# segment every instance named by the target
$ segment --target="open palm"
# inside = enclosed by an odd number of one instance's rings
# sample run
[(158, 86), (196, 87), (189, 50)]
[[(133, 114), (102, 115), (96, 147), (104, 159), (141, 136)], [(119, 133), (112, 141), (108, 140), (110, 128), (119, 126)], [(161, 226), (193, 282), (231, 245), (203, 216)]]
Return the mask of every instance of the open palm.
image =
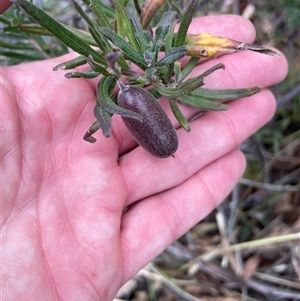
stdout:
[[(173, 241), (194, 225), (218, 205), (231, 190), (242, 174), (245, 164), (243, 155), (236, 149), (239, 144), (270, 119), (274, 112), (275, 104), (272, 94), (267, 90), (251, 97), (232, 102), (228, 112), (208, 113), (192, 122), (190, 134), (178, 129), (179, 149), (175, 154), (175, 158), (161, 159), (154, 158), (137, 146), (124, 127), (119, 116), (114, 116), (111, 138), (107, 139), (99, 132), (94, 136), (99, 140), (95, 145), (83, 141), (82, 136), (93, 121), (92, 111), (95, 101), (95, 82), (82, 79), (67, 80), (62, 73), (52, 71), (53, 66), (75, 55), (71, 54), (67, 57), (3, 68), (1, 80), (2, 108), (2, 172), (3, 176), (2, 195), (2, 251), (3, 297), (12, 300), (50, 300), (111, 300), (121, 285), (168, 246)], [(206, 79), (206, 88), (239, 88), (256, 85), (269, 86), (282, 80), (286, 73), (286, 62), (284, 58), (274, 58), (250, 52), (243, 52), (206, 62), (196, 67), (193, 74), (198, 74), (221, 60), (226, 66), (226, 71), (217, 71)], [(247, 42), (254, 42), (254, 30), (249, 22), (239, 17), (229, 16), (216, 16), (195, 19), (190, 32), (207, 31)], [(193, 117), (197, 112), (193, 109), (185, 107), (187, 117)], [(122, 210), (129, 205), (129, 209), (124, 215)]]

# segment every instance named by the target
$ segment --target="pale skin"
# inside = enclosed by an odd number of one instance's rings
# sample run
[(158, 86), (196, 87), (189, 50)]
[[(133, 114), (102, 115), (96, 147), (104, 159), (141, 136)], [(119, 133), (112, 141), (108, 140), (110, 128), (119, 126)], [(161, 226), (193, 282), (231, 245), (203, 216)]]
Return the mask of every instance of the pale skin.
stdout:
[[(135, 144), (118, 116), (114, 117), (111, 137), (107, 139), (99, 131), (94, 136), (99, 140), (94, 145), (82, 140), (82, 136), (94, 120), (92, 113), (95, 99), (96, 81), (63, 78), (65, 71), (53, 72), (52, 67), (75, 55), (71, 54), (64, 57), (1, 69), (1, 155), (3, 181), (2, 189), (2, 296), (8, 300), (38, 300), (42, 295), (44, 300), (112, 300), (120, 287), (136, 273), (170, 244), (202, 219), (224, 200), (241, 177), (245, 168), (245, 157), (236, 147), (271, 119), (275, 110), (274, 95), (266, 89), (256, 95), (231, 102), (227, 112), (208, 113), (191, 123), (191, 132), (187, 133), (171, 118), (178, 130), (179, 148), (174, 158), (162, 159), (154, 158)], [(226, 71), (219, 70), (207, 78), (205, 88), (238, 88), (260, 85), (266, 87), (280, 82), (288, 72), (285, 57), (276, 58), (247, 51), (226, 56), (204, 63), (196, 67), (193, 73), (198, 74), (218, 62), (226, 64)], [(250, 43), (254, 41), (255, 31), (251, 23), (237, 16), (212, 16), (193, 20), (191, 32), (205, 31)], [(190, 118), (196, 114), (196, 110), (185, 107), (184, 112)], [(166, 101), (162, 101), (166, 111), (171, 114)], [(129, 205), (130, 209), (123, 215), (122, 210)]]

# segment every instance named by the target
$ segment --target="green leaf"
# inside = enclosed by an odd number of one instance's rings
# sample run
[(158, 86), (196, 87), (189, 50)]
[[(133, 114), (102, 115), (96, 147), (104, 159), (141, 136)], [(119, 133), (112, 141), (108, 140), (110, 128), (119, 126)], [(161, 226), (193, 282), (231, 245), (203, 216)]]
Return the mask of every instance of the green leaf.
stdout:
[(205, 77), (217, 70), (224, 67), (223, 63), (219, 63), (198, 76), (193, 78), (188, 79), (188, 80), (177, 87), (171, 86), (173, 85), (166, 87), (157, 87), (157, 91), (162, 95), (170, 97), (174, 97), (176, 98), (184, 95), (188, 95), (201, 86), (204, 85), (204, 81)]
[(96, 120), (91, 126), (87, 132), (85, 134), (83, 138), (84, 140), (89, 142), (91, 143), (95, 143), (97, 140), (92, 136), (100, 127), (99, 123)]
[(157, 72), (157, 69), (154, 67), (150, 67), (145, 70), (145, 75), (150, 78)]
[(79, 66), (83, 65), (87, 63), (87, 59), (86, 57), (81, 55), (82, 56), (80, 56), (76, 58), (65, 62), (58, 65), (53, 68), (54, 71), (61, 70), (72, 69)]
[(172, 47), (173, 47), (174, 38), (175, 36), (174, 29), (177, 22), (177, 20), (173, 20), (170, 25), (168, 31), (168, 32), (165, 39), (164, 48), (165, 52), (166, 52)]
[(157, 60), (158, 53), (160, 50), (166, 36), (169, 30), (173, 16), (173, 13), (171, 12), (165, 12), (160, 21), (158, 22), (156, 31), (155, 32), (155, 37), (151, 51), (155, 53), (155, 60)]
[(0, 41), (0, 49), (3, 48), (7, 48), (13, 50), (32, 50), (34, 49), (32, 45), (28, 43), (24, 42), (18, 42), (14, 44), (8, 43), (6, 43), (1, 40)]
[[(46, 36), (55, 36), (43, 27), (37, 24), (18, 24), (18, 29), (23, 32)], [(84, 31), (71, 27), (61, 23), (59, 23), (74, 34), (79, 38), (89, 45), (94, 46), (98, 46), (91, 35), (88, 33)]]
[(156, 65), (157, 66), (162, 66), (166, 65), (171, 64), (179, 60), (185, 56), (187, 52), (187, 48), (185, 46), (182, 46), (178, 47), (173, 47), (169, 49), (166, 53), (165, 57), (159, 61)]
[(153, 43), (153, 39), (149, 31), (145, 30), (144, 29), (144, 33), (147, 43), (147, 45), (149, 45)]
[(155, 53), (148, 50), (147, 49), (144, 53), (144, 59), (148, 67), (152, 65), (153, 62), (155, 57)]
[(93, 71), (101, 73), (102, 75), (109, 76), (110, 74), (104, 67), (96, 62), (95, 61), (91, 55), (89, 55), (87, 59), (87, 61)]
[(97, 0), (91, 0), (90, 9), (94, 12), (98, 22), (100, 26), (104, 27), (108, 27), (111, 28), (111, 26), (108, 18), (106, 14), (106, 13), (103, 8), (103, 3), (101, 6), (101, 1)]
[(72, 0), (74, 6), (76, 10), (79, 14), (86, 22), (89, 26), (93, 28), (97, 28), (98, 26), (98, 24), (88, 16), (78, 3), (74, 0)]
[[(165, 52), (169, 52), (167, 51), (173, 46), (174, 36), (175, 36), (174, 29), (177, 22), (178, 21), (174, 20), (172, 21), (165, 39), (164, 48)], [(164, 80), (166, 83), (170, 82), (171, 77), (173, 72), (174, 67), (171, 63), (168, 67), (168, 71), (166, 75), (164, 76)]]
[(181, 111), (175, 99), (173, 98), (169, 98), (170, 106), (174, 115), (178, 121), (181, 126), (188, 132), (190, 131), (190, 126), (188, 121)]
[(199, 61), (201, 59), (197, 57), (191, 57), (186, 65), (182, 70), (182, 80), (184, 80), (190, 73), (195, 67)]
[(175, 62), (174, 65), (174, 71), (175, 83), (177, 84), (181, 83), (182, 79), (181, 63), (179, 62)]
[(110, 29), (106, 27), (100, 27), (100, 32), (116, 46), (120, 49), (121, 49), (124, 54), (135, 64), (144, 70), (147, 66), (141, 54), (134, 50), (125, 40)]
[(110, 2), (109, 0), (109, 5), (107, 5), (100, 0), (98, 0), (100, 6), (101, 6), (103, 11), (106, 15), (109, 20), (115, 20), (116, 18), (116, 13), (115, 8), (110, 6)]
[(72, 72), (65, 74), (65, 77), (69, 79), (70, 78), (84, 78), (91, 79), (99, 76), (101, 74), (98, 72), (96, 72), (92, 70), (91, 70), (87, 72)]
[(24, 0), (12, 0), (12, 2), (18, 5), (29, 15), (34, 19), (43, 27), (67, 46), (71, 48), (80, 54), (81, 54), (87, 57), (90, 53), (97, 62), (105, 65), (106, 63), (103, 57), (80, 38), (58, 22), (56, 21), (42, 10), (35, 6), (29, 2)]
[[(20, 60), (20, 62), (24, 62), (26, 60), (32, 61), (36, 61), (38, 59), (44, 59), (44, 57), (39, 53), (34, 53), (30, 54), (14, 52), (10, 50), (11, 51), (0, 51), (0, 55), (9, 58), (7, 57), (15, 59)], [(38, 58), (37, 56), (38, 54)]]
[(43, 27), (39, 25), (35, 24), (18, 24), (18, 29), (23, 32), (40, 35), (47, 36), (52, 36), (52, 34), (47, 30)]
[(131, 15), (130, 17), (130, 21), (131, 21), (133, 27), (136, 40), (139, 47), (140, 52), (144, 53), (146, 49), (147, 41), (144, 30), (143, 30), (139, 20), (135, 15)]
[(86, 22), (88, 25), (89, 31), (96, 42), (98, 46), (104, 53), (105, 54), (111, 51), (111, 48), (107, 40), (103, 38), (98, 29), (98, 24), (88, 16), (75, 0), (73, 0), (73, 3), (75, 8), (80, 15)]
[(222, 111), (227, 110), (230, 108), (228, 106), (224, 104), (211, 101), (205, 99), (201, 97), (193, 95), (184, 95), (179, 98), (180, 102), (194, 107), (202, 110), (211, 111)]
[(129, 42), (134, 50), (138, 51), (139, 47), (136, 41), (132, 25), (127, 14), (125, 7), (122, 0), (112, 0), (114, 6), (116, 10), (117, 27), (118, 33), (121, 37), (125, 38), (126, 37), (128, 38)]
[(169, 2), (171, 6), (174, 10), (174, 12), (175, 10), (181, 19), (182, 17), (182, 13), (180, 7), (178, 3), (178, 1), (169, 0)]
[(120, 107), (116, 105), (116, 104), (110, 97), (110, 93), (111, 89), (115, 84), (115, 80), (113, 76), (108, 76), (110, 77), (103, 76), (105, 77), (102, 77), (98, 84), (97, 100), (99, 102), (103, 109), (112, 114), (118, 114), (122, 116), (123, 117), (135, 119), (142, 121), (142, 117), (141, 115), (137, 113)]
[(103, 135), (108, 138), (110, 136), (111, 126), (111, 114), (110, 114), (100, 106), (100, 104), (97, 100), (97, 102), (94, 109), (94, 115), (99, 125), (99, 126), (102, 130)]
[(175, 41), (174, 46), (177, 47), (184, 45), (187, 32), (194, 15), (197, 10), (198, 4), (199, 4), (199, 0), (191, 0), (188, 4), (184, 12), (183, 11), (183, 16), (177, 33)]
[(222, 102), (227, 101), (238, 99), (244, 97), (248, 97), (257, 93), (261, 91), (263, 87), (259, 86), (255, 86), (255, 87), (246, 88), (242, 89), (236, 89), (216, 90), (210, 90), (202, 88), (197, 89), (193, 94), (209, 100), (220, 101)]
[(104, 55), (112, 51), (111, 47), (109, 43), (100, 33), (98, 27), (97, 29), (89, 27), (89, 30), (92, 36), (96, 42), (98, 47), (101, 49)]

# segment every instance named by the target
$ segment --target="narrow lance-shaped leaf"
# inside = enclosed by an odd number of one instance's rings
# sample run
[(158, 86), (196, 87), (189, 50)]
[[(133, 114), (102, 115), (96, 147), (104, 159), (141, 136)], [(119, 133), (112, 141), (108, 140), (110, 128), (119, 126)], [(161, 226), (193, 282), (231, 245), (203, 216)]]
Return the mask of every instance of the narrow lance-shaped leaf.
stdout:
[[(175, 24), (178, 22), (175, 20), (173, 20), (170, 25), (168, 32), (165, 38), (165, 41), (164, 46), (165, 52), (168, 52), (169, 49), (173, 47), (173, 43), (175, 34), (174, 32)], [(167, 83), (170, 82), (171, 76), (172, 76), (174, 67), (171, 63), (168, 67), (168, 71), (165, 75), (164, 77), (164, 81)]]
[(89, 142), (91, 143), (95, 143), (97, 140), (92, 136), (100, 127), (99, 123), (97, 122), (99, 121), (95, 121), (91, 126), (87, 132), (85, 134), (83, 138), (84, 140)]
[(175, 62), (174, 65), (174, 71), (175, 83), (177, 84), (181, 83), (182, 79), (181, 63), (179, 62)]
[(174, 47), (169, 49), (166, 53), (165, 57), (159, 61), (156, 65), (157, 66), (162, 66), (166, 65), (171, 64), (179, 60), (185, 56), (187, 52), (187, 48), (183, 46), (179, 47)]
[(140, 51), (143, 53), (144, 53), (147, 44), (147, 40), (145, 36), (145, 33), (138, 19), (135, 15), (131, 15), (130, 18), (134, 31), (137, 43), (138, 43)]
[(48, 36), (52, 36), (52, 34), (47, 30), (43, 27), (39, 25), (35, 24), (24, 24), (20, 23), (22, 24), (18, 24), (18, 29), (23, 32), (39, 35)]
[(210, 68), (198, 76), (189, 79), (180, 86), (180, 87), (184, 92), (185, 90), (184, 94), (188, 94), (192, 92), (199, 87), (203, 85), (204, 85), (204, 79), (209, 75), (219, 69), (225, 69), (225, 65), (222, 63), (220, 63)]
[(151, 66), (153, 62), (155, 57), (155, 53), (148, 50), (147, 49), (144, 53), (144, 58), (145, 62), (149, 68)]
[[(40, 25), (38, 24), (20, 24), (19, 23), (18, 28), (20, 31), (34, 34), (38, 35), (49, 36), (56, 36), (50, 32)], [(97, 44), (94, 40), (92, 36), (88, 33), (82, 30), (77, 29), (62, 23), (58, 23), (60, 24), (79, 38), (87, 44), (93, 46), (97, 46)]]
[(107, 53), (111, 50), (108, 42), (100, 33), (98, 29), (98, 24), (85, 13), (85, 12), (75, 0), (72, 0), (75, 8), (82, 18), (85, 20), (88, 25), (89, 31), (96, 42), (98, 47), (106, 54)]
[(117, 62), (120, 56), (120, 53), (112, 52), (105, 56), (105, 58), (109, 65), (111, 69), (113, 74), (118, 78), (121, 76), (120, 71), (120, 70), (117, 65)]
[(20, 50), (22, 51), (27, 50), (31, 50), (35, 48), (27, 42), (18, 42), (14, 44), (12, 44), (4, 42), (0, 39), (0, 54), (3, 49), (1, 48), (8, 48), (10, 50)]
[(111, 26), (108, 18), (104, 10), (103, 9), (102, 5), (99, 3), (102, 1), (98, 0), (91, 0), (90, 5), (91, 10), (95, 13), (97, 20), (100, 26), (104, 27), (108, 27), (111, 28)]
[(91, 70), (87, 72), (72, 72), (65, 74), (65, 77), (69, 79), (72, 78), (82, 78), (91, 79), (99, 76), (101, 74), (98, 72), (96, 72), (92, 70)]
[(145, 62), (142, 56), (129, 45), (125, 40), (108, 28), (104, 27), (100, 27), (100, 32), (116, 46), (121, 49), (126, 56), (135, 64), (141, 68), (144, 69), (147, 67)]
[(76, 58), (65, 62), (58, 65), (53, 68), (54, 71), (61, 70), (73, 69), (74, 68), (83, 65), (87, 63), (87, 59), (86, 57), (81, 55), (82, 56), (80, 56)]
[(188, 29), (199, 4), (199, 0), (191, 0), (188, 4), (184, 12), (183, 11), (183, 16), (175, 39), (174, 46), (177, 47), (184, 45), (185, 40)]
[(197, 64), (199, 62), (199, 58), (195, 57), (191, 57), (188, 62), (182, 70), (182, 80), (184, 80), (191, 72)]
[(139, 47), (136, 41), (132, 25), (130, 21), (125, 8), (122, 0), (112, 0), (114, 6), (116, 10), (117, 26), (118, 34), (123, 38), (127, 37), (132, 48), (136, 50), (136, 52), (139, 48)]
[(169, 2), (171, 6), (174, 10), (174, 12), (175, 10), (181, 19), (182, 17), (182, 12), (180, 7), (178, 1), (173, 0), (169, 0)]
[(236, 89), (216, 90), (211, 90), (202, 88), (198, 88), (198, 89), (194, 91), (193, 95), (202, 97), (203, 98), (210, 100), (223, 102), (238, 99), (244, 97), (248, 97), (257, 93), (261, 91), (263, 87), (259, 86), (255, 86), (255, 87), (246, 88), (242, 89)]
[(198, 76), (193, 78), (188, 79), (188, 80), (177, 87), (170, 86), (166, 87), (157, 87), (157, 91), (162, 95), (170, 97), (178, 97), (189, 94), (195, 90), (203, 85), (204, 85), (204, 81), (205, 77), (217, 70), (226, 67), (221, 63), (220, 63), (216, 65), (207, 70)]
[(141, 115), (137, 113), (120, 107), (115, 104), (110, 97), (109, 92), (111, 90), (111, 86), (115, 83), (115, 80), (113, 76), (108, 76), (110, 77), (102, 77), (98, 84), (98, 87), (97, 98), (101, 106), (108, 112), (112, 114), (118, 114), (122, 116), (123, 117), (136, 119), (140, 121), (142, 120), (142, 116)]
[(101, 35), (98, 27), (97, 29), (89, 27), (89, 30), (92, 36), (96, 42), (98, 47), (99, 47), (104, 54), (111, 52), (111, 46), (107, 40)]
[(181, 111), (176, 101), (176, 99), (172, 98), (169, 99), (171, 109), (174, 115), (178, 121), (181, 126), (188, 132), (190, 131), (190, 126), (188, 121)]
[(93, 71), (98, 72), (103, 75), (109, 76), (110, 74), (104, 67), (96, 62), (90, 54), (87, 59), (87, 61)]
[(73, 33), (51, 17), (42, 10), (35, 6), (29, 2), (24, 0), (13, 0), (11, 1), (20, 6), (24, 11), (34, 19), (42, 26), (63, 43), (67, 46), (71, 48), (80, 54), (87, 56), (91, 54), (97, 62), (105, 64), (105, 59), (81, 39), (79, 38)]
[(94, 109), (94, 115), (98, 122), (99, 126), (102, 130), (104, 136), (108, 138), (110, 136), (111, 126), (111, 114), (110, 114), (105, 110), (101, 107), (100, 103), (97, 100), (97, 102)]
[(74, 0), (72, 0), (74, 6), (76, 10), (79, 14), (86, 22), (89, 26), (94, 28), (98, 27), (97, 23), (88, 16), (78, 3)]
[(184, 96), (180, 96), (179, 100), (183, 103), (194, 107), (202, 110), (211, 111), (222, 111), (230, 109), (228, 108), (230, 107), (226, 105), (221, 103), (215, 102), (202, 98), (198, 96), (192, 95), (182, 95)]
[(267, 48), (262, 46), (240, 42), (227, 38), (215, 36), (208, 33), (202, 33), (198, 34), (187, 34), (185, 42), (185, 45), (188, 49), (187, 55), (195, 57), (202, 57), (213, 58), (222, 55), (244, 50), (249, 50), (254, 51), (273, 56), (280, 56), (278, 53)]
[[(98, 4), (101, 8), (103, 12), (107, 17), (108, 19), (108, 23), (110, 23), (109, 20), (114, 20), (116, 16), (115, 10), (114, 8), (107, 5), (100, 0), (88, 0), (90, 1), (90, 5), (96, 3), (97, 1), (97, 6)], [(100, 22), (98, 23), (102, 26), (106, 26), (108, 24), (104, 25), (101, 25)], [(96, 14), (95, 9), (94, 11), (92, 7), (91, 8), (94, 12)], [(96, 15), (97, 17), (98, 18), (101, 16)], [(112, 26), (108, 26), (106, 27), (110, 27)]]
[(173, 14), (172, 12), (166, 12), (162, 17), (158, 24), (157, 23), (157, 28), (155, 32), (155, 37), (151, 51), (155, 53), (155, 60), (156, 60), (161, 47), (167, 34), (172, 20)]

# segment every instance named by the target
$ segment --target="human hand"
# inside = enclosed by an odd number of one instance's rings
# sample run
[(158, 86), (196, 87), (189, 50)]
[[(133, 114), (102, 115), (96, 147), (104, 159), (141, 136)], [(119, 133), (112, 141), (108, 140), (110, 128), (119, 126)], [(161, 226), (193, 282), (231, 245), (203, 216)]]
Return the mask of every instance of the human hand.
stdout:
[[(90, 144), (82, 140), (83, 134), (93, 121), (92, 111), (95, 101), (96, 83), (83, 79), (66, 80), (61, 73), (51, 71), (54, 66), (75, 55), (71, 54), (60, 58), (3, 68), (1, 80), (2, 98), (2, 173), (4, 178), (2, 206), (2, 246), (3, 298), (11, 300), (49, 300), (111, 300), (122, 285), (177, 238), (183, 234), (215, 208), (229, 193), (242, 175), (246, 161), (237, 146), (270, 119), (276, 109), (273, 95), (267, 89), (253, 96), (229, 103), (230, 109), (225, 112), (210, 112), (191, 122), (191, 133), (186, 133), (181, 127), (177, 130), (179, 138), (179, 148), (174, 158), (162, 159), (154, 158), (137, 145), (128, 133), (119, 116), (113, 116), (112, 135), (108, 140), (100, 132), (95, 135), (99, 141), (95, 144)], [(217, 71), (206, 78), (205, 88), (239, 88), (261, 85), (265, 87), (280, 82), (288, 72), (285, 57), (275, 58), (251, 52), (240, 52), (205, 62), (194, 69), (193, 74), (199, 74), (218, 62), (224, 62), (226, 71)], [(191, 33), (206, 31), (214, 34), (252, 43), (255, 35), (252, 24), (238, 16), (210, 16), (194, 20), (190, 29)], [(184, 112), (190, 119), (198, 113), (194, 108), (183, 107)], [(126, 213), (122, 214), (123, 208), (131, 205)], [(165, 105), (166, 111), (171, 115), (169, 108)], [(175, 118), (171, 117), (176, 126)]]

